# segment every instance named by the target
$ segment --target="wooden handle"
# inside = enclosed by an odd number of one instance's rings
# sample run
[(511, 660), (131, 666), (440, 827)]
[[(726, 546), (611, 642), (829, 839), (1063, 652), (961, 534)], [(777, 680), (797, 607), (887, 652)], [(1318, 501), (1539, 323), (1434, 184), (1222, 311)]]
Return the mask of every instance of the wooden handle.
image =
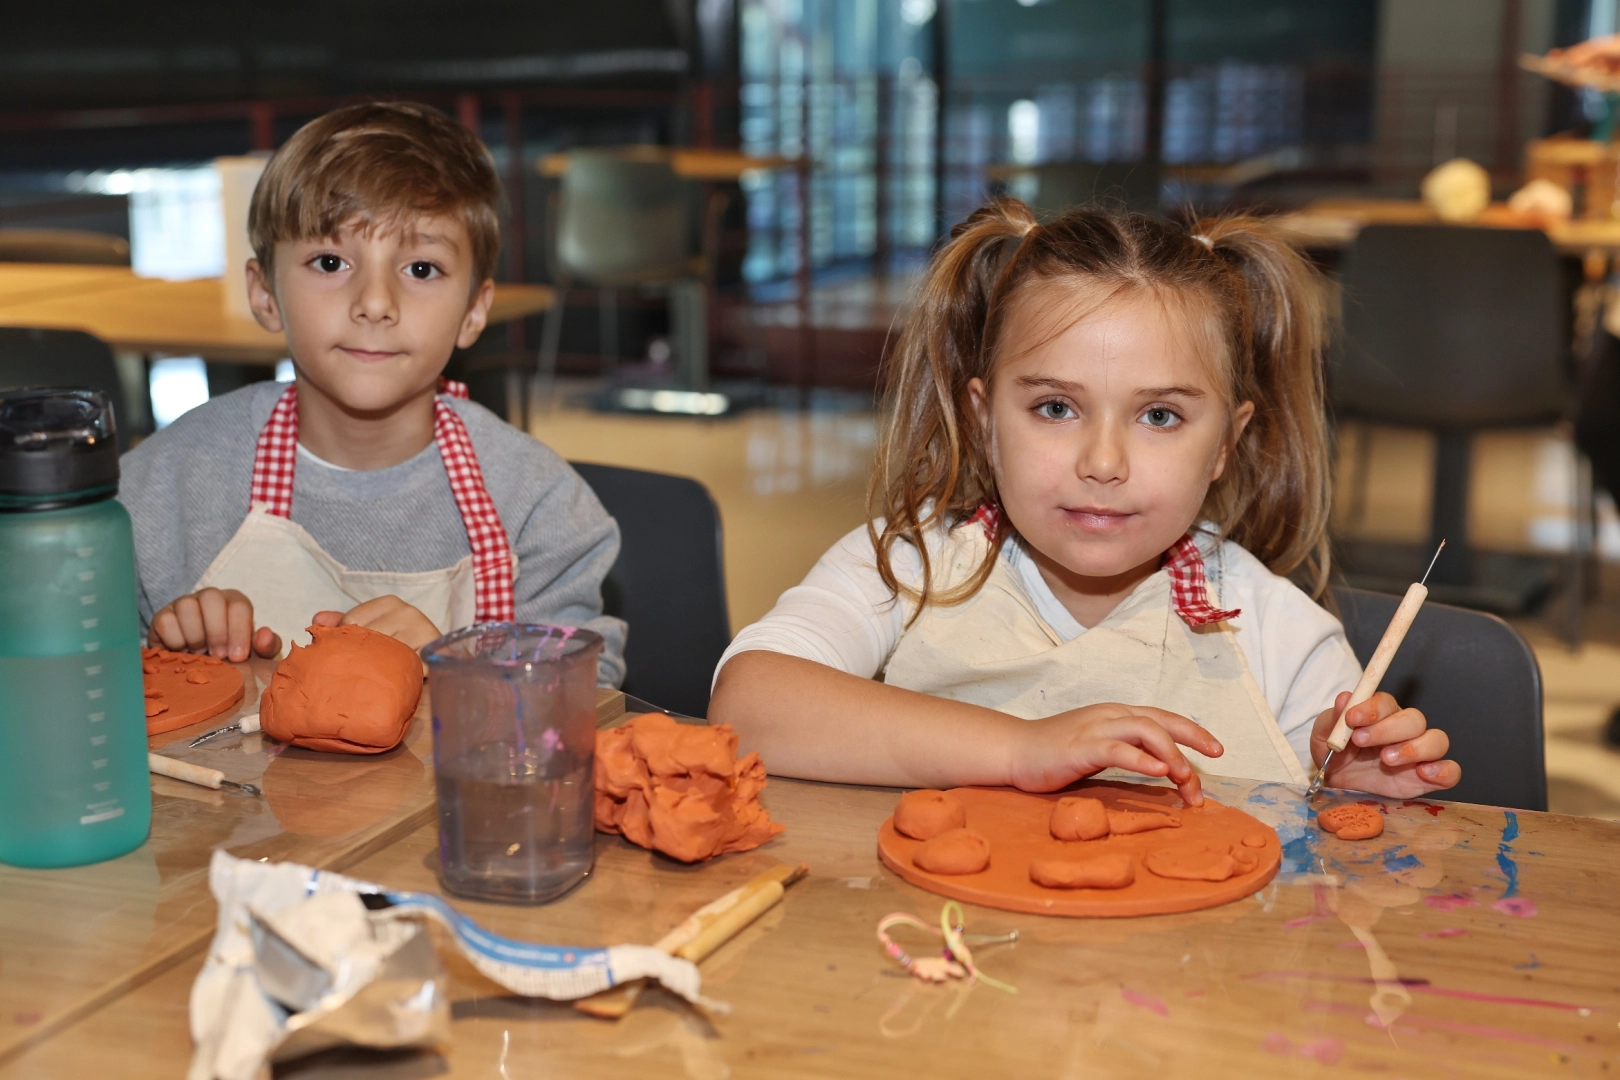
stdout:
[(241, 734), (247, 734), (258, 732), (261, 730), (261, 726), (259, 713), (255, 712), (250, 714), (245, 715), (239, 720)]
[(222, 771), (167, 757), (149, 753), (149, 771), (153, 773), (216, 790), (220, 788), (224, 775)]
[[(699, 909), (659, 940), (654, 947), (672, 955), (680, 956), (696, 964), (781, 899), (786, 886), (802, 878), (808, 871), (807, 865), (800, 863), (775, 866)], [(632, 1008), (645, 986), (645, 980), (637, 980), (574, 1002), (575, 1009), (608, 1020), (622, 1018)]]
[(1341, 712), (1328, 738), (1328, 746), (1335, 751), (1343, 750), (1350, 740), (1351, 730), (1343, 717), (1349, 709), (1364, 702), (1373, 696), (1428, 594), (1427, 586), (1415, 582), (1409, 588), (1367, 665), (1345, 709)]

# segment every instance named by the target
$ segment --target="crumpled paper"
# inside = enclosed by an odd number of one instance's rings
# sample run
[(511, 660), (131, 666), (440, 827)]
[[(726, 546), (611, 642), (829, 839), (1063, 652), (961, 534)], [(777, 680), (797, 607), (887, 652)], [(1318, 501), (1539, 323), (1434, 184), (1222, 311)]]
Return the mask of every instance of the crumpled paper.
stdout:
[(637, 978), (655, 978), (671, 991), (716, 1013), (727, 1007), (700, 997), (700, 974), (691, 963), (645, 945), (579, 949), (526, 943), (489, 933), (432, 894), (400, 892), (291, 863), (268, 864), (238, 859), (216, 850), (210, 868), (210, 886), (219, 904), (219, 923), (205, 964), (192, 989), (189, 1015), (195, 1048), (187, 1080), (258, 1080), (269, 1077), (271, 1065), (344, 1044), (378, 1049), (435, 1048), (448, 1043), (450, 1018), (445, 976), (423, 919), (432, 917), (450, 930), (461, 952), (484, 974), (514, 993), (563, 1000), (584, 997)]

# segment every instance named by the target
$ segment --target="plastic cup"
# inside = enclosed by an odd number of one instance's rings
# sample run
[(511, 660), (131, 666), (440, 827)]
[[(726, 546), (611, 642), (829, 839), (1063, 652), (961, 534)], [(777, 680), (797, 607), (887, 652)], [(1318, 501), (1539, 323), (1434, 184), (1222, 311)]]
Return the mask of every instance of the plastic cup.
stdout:
[(445, 890), (467, 897), (517, 903), (543, 903), (564, 894), (589, 876), (594, 860), (593, 785), (597, 666), (603, 639), (589, 630), (532, 624), (486, 622), (446, 635), (421, 650), (430, 674), (439, 831), (440, 877)]

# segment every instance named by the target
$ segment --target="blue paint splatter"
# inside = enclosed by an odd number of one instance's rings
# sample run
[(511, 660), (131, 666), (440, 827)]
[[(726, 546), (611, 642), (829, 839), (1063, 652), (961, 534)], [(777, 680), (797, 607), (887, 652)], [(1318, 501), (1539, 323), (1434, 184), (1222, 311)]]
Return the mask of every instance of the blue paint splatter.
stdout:
[(1422, 865), (1417, 856), (1410, 854), (1403, 855), (1399, 853), (1405, 850), (1405, 845), (1397, 845), (1382, 853), (1382, 862), (1384, 870), (1391, 873), (1415, 868)]
[(1530, 962), (1526, 964), (1514, 965), (1514, 970), (1532, 970), (1541, 967), (1541, 965), (1535, 953), (1530, 953)]
[(1518, 867), (1513, 855), (1511, 843), (1519, 834), (1519, 825), (1516, 813), (1508, 811), (1504, 813), (1504, 824), (1498, 848), (1497, 864), (1506, 882), (1506, 887), (1501, 898), (1505, 899), (1515, 896), (1518, 890)]

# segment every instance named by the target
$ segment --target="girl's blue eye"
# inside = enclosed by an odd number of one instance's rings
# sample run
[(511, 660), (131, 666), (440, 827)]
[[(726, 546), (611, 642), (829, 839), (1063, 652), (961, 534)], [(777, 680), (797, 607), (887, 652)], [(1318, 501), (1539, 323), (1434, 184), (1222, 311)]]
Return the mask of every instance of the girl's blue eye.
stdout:
[(421, 280), (427, 280), (433, 277), (439, 269), (432, 263), (424, 260), (419, 260), (409, 264), (408, 273), (414, 278)]
[(325, 273), (336, 273), (344, 268), (344, 261), (338, 256), (331, 254), (323, 254), (316, 257), (315, 263), (318, 269)]
[(1056, 400), (1041, 402), (1037, 407), (1037, 411), (1042, 418), (1053, 420), (1061, 420), (1070, 419), (1075, 415), (1067, 403)]
[(1141, 420), (1148, 426), (1156, 428), (1170, 428), (1179, 423), (1181, 418), (1172, 410), (1160, 407), (1147, 409), (1142, 415)]

